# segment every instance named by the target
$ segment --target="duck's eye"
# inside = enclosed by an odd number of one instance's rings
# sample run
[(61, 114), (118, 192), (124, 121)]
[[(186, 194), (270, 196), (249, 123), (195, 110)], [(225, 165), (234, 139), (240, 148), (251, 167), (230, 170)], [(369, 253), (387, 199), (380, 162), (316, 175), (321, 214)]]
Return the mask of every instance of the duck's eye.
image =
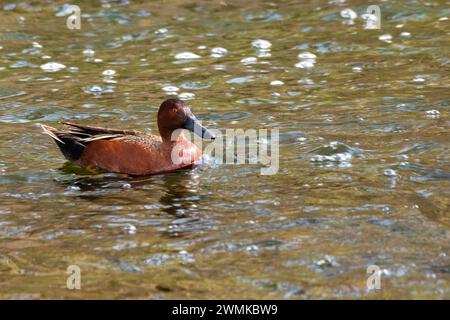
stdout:
[(173, 107), (172, 112), (177, 113), (178, 113), (178, 109), (176, 108), (174, 108)]

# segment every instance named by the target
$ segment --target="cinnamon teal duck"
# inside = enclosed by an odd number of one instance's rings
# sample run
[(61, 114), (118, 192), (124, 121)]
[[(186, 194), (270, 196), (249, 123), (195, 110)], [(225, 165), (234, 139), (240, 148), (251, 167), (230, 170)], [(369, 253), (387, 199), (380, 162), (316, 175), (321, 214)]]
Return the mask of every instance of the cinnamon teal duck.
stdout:
[(208, 129), (204, 128), (183, 101), (176, 99), (168, 99), (161, 104), (157, 116), (157, 122), (160, 136), (150, 134), (134, 130), (122, 130), (83, 125), (63, 121), (65, 128), (61, 130), (45, 125), (41, 125), (44, 132), (52, 137), (66, 159), (86, 168), (94, 168), (111, 172), (135, 175), (147, 175), (168, 172), (191, 167), (200, 161), (202, 152), (195, 144), (187, 140), (179, 129), (186, 129), (204, 138), (213, 140), (215, 137)]

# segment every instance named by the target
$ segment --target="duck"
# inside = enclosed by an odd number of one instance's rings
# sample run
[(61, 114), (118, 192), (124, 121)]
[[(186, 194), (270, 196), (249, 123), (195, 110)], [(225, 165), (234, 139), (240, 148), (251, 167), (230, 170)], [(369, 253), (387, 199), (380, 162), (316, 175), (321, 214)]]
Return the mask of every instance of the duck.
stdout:
[(136, 130), (124, 130), (76, 124), (71, 122), (62, 122), (64, 129), (58, 129), (47, 125), (41, 124), (42, 131), (53, 139), (65, 158), (86, 169), (99, 169), (103, 171), (137, 176), (158, 174), (191, 168), (201, 162), (202, 152), (198, 147), (184, 136), (182, 129), (189, 130), (203, 139), (214, 140), (215, 136), (211, 131), (203, 127), (184, 101), (172, 98), (166, 100), (160, 105), (157, 115), (157, 121), (159, 136)]

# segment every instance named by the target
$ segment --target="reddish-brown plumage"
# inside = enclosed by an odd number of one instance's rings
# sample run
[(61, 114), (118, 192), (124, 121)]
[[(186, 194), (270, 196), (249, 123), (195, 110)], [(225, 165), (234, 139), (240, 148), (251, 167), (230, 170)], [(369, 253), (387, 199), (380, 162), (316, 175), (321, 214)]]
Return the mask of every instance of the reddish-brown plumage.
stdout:
[[(159, 146), (151, 148), (139, 143), (132, 143), (128, 141), (120, 139), (114, 140), (101, 140), (93, 142), (87, 146), (80, 159), (75, 162), (84, 167), (96, 167), (111, 172), (126, 173), (134, 175), (145, 175), (172, 171), (191, 166), (196, 162), (200, 160), (201, 152), (197, 146), (188, 141), (184, 137), (173, 143), (169, 141), (161, 142)], [(188, 164), (176, 164), (172, 161), (171, 156), (172, 150), (176, 144), (180, 144), (177, 147), (182, 149), (184, 153), (191, 154), (192, 161)]]
[[(158, 126), (161, 136), (151, 135), (132, 130), (121, 130), (79, 125), (71, 123), (64, 123), (70, 130), (62, 131), (43, 125), (43, 130), (54, 139), (66, 158), (84, 167), (99, 168), (110, 172), (123, 173), (134, 175), (146, 175), (172, 171), (193, 166), (200, 160), (202, 154), (200, 149), (194, 144), (187, 140), (182, 134), (174, 135), (174, 131), (178, 129), (188, 129), (205, 138), (215, 139), (213, 135), (206, 129), (200, 125), (190, 110), (182, 101), (175, 99), (170, 99), (163, 102), (158, 112)], [(184, 161), (177, 160), (172, 156), (178, 154)]]

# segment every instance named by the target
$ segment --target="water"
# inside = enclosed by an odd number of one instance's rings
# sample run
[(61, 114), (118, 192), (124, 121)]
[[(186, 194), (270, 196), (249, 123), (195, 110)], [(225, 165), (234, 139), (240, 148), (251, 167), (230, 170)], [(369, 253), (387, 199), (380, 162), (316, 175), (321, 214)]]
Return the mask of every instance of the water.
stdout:
[[(0, 298), (279, 298), (284, 299), (343, 298), (450, 298), (449, 230), (450, 226), (449, 61), (449, 6), (443, 1), (391, 1), (382, 3), (382, 30), (364, 30), (366, 1), (241, 2), (196, 1), (195, 5), (180, 1), (145, 3), (130, 1), (109, 1), (82, 3), (82, 30), (66, 29), (67, 9), (62, 1), (1, 3), (0, 14)], [(280, 170), (275, 176), (261, 176), (259, 165), (221, 165), (211, 160), (194, 170), (149, 177), (132, 178), (113, 174), (91, 175), (65, 162), (53, 142), (40, 132), (39, 123), (57, 126), (59, 121), (69, 120), (88, 124), (156, 131), (156, 111), (162, 99), (175, 94), (187, 99), (193, 110), (206, 126), (217, 129), (280, 128)], [(375, 264), (381, 268), (381, 291), (367, 292), (367, 266)], [(81, 291), (65, 289), (68, 265), (81, 267)], [(358, 15), (356, 19), (341, 18), (341, 11), (348, 8)]]

